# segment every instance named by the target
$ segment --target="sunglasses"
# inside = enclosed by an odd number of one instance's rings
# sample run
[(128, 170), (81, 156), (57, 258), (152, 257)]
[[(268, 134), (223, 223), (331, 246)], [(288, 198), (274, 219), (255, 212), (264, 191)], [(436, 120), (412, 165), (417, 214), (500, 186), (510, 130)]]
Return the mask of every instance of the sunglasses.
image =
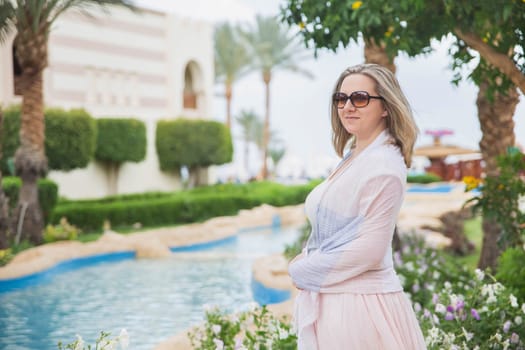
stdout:
[(344, 108), (348, 100), (350, 100), (353, 106), (357, 108), (362, 108), (367, 106), (372, 98), (375, 99), (379, 99), (384, 100), (384, 98), (380, 96), (371, 96), (368, 92), (364, 91), (356, 91), (348, 95), (344, 93), (340, 92), (334, 93), (332, 97), (333, 103), (338, 109)]

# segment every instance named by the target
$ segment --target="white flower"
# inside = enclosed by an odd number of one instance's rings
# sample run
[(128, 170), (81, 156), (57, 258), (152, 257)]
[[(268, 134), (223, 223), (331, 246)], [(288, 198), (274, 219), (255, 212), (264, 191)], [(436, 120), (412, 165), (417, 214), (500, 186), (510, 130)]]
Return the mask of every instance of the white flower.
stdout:
[(407, 263), (406, 262), (405, 267), (408, 271), (413, 272), (415, 270), (414, 265), (412, 261), (411, 261)]
[(120, 343), (121, 348), (126, 350), (129, 345), (129, 335), (126, 329), (121, 329), (121, 331), (118, 338)]
[(502, 338), (502, 336), (499, 332), (497, 333), (493, 336), (498, 342), (501, 342)]
[(486, 301), (488, 304), (492, 303), (496, 303), (497, 301), (497, 299), (495, 295), (490, 295), (489, 298), (488, 297)]
[(219, 334), (221, 330), (221, 326), (216, 324), (213, 324), (211, 328), (213, 333), (216, 335), (218, 335)]
[(521, 307), (522, 312), (525, 314), (525, 303), (523, 303)]
[(510, 300), (511, 306), (514, 308), (516, 308), (520, 305), (517, 303), (517, 299), (512, 293), (509, 298)]
[(422, 310), (421, 304), (417, 302), (415, 303), (414, 304), (414, 310), (417, 314), (418, 313)]
[(280, 327), (278, 331), (279, 337), (279, 339), (283, 340), (284, 339), (288, 338), (289, 334), (285, 329), (281, 328)]
[(485, 274), (482, 270), (478, 269), (476, 269), (475, 272), (476, 278), (480, 281), (484, 280)]
[(434, 314), (432, 315), (433, 321), (435, 324), (439, 324), (440, 322), (439, 323), (439, 318)]
[(223, 350), (224, 348), (224, 344), (222, 340), (215, 338), (213, 339), (213, 343), (214, 343), (216, 347), (215, 350)]
[(436, 280), (438, 280), (440, 276), (440, 272), (436, 271), (434, 271), (433, 274), (433, 278)]
[(439, 303), (437, 304), (436, 304), (435, 308), (435, 312), (443, 314), (446, 312), (446, 308), (443, 304)]
[(522, 323), (522, 317), (520, 316), (516, 316), (514, 320), (514, 321), (516, 324), (517, 325), (521, 325)]
[(467, 330), (463, 327), (462, 326), (463, 333), (464, 335), (466, 340), (469, 341), (473, 338), (474, 334), (466, 331)]
[(77, 334), (76, 337), (77, 337), (77, 341), (75, 342), (75, 346), (74, 350), (83, 350), (84, 346), (84, 342), (81, 336)]
[(452, 286), (450, 282), (448, 281), (447, 280), (444, 284), (445, 289), (451, 289)]

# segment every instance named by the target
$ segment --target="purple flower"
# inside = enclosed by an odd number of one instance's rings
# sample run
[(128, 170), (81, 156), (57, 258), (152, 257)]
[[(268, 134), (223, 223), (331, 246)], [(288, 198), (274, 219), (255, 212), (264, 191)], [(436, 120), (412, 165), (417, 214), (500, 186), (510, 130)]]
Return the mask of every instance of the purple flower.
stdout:
[(445, 317), (444, 316), (445, 320), (450, 321), (454, 319), (454, 314), (450, 312), (446, 312)]
[(480, 320), (480, 316), (476, 309), (472, 308), (471, 310), (471, 314), (473, 318), (479, 321)]
[(452, 305), (448, 305), (446, 309), (447, 312), (452, 313), (455, 311), (454, 307)]
[(439, 300), (439, 295), (435, 293), (434, 292), (432, 299), (433, 304), (436, 304)]
[(464, 304), (465, 305), (463, 300), (459, 299), (456, 304), (456, 310), (460, 310), (464, 308)]
[(518, 344), (519, 342), (519, 335), (513, 332), (510, 338), (510, 342), (514, 344)]
[(431, 316), (431, 314), (429, 310), (425, 308), (423, 314), (424, 317), (426, 318), (430, 318)]
[(510, 322), (509, 320), (505, 322), (503, 326), (503, 330), (506, 334), (510, 329), (512, 323), (511, 322), (511, 320)]

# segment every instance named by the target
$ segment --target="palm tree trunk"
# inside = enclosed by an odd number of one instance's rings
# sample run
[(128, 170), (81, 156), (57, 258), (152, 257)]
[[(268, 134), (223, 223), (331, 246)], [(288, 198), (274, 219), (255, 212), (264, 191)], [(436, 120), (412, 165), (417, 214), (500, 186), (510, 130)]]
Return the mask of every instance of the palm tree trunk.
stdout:
[(374, 39), (365, 39), (365, 47), (364, 52), (365, 58), (365, 62), (369, 63), (373, 63), (381, 65), (389, 69), (394, 73), (396, 72), (396, 67), (394, 61), (394, 59), (390, 57), (387, 53), (384, 45), (377, 45)]
[(42, 88), (43, 82), (43, 74), (41, 70), (36, 73), (23, 76), (24, 82), (23, 100), (21, 114), (20, 145), (15, 154), (15, 165), (16, 173), (22, 180), (18, 204), (14, 214), (14, 233), (21, 231), (22, 237), (28, 239), (35, 244), (40, 244), (42, 240), (42, 233), (44, 225), (43, 215), (39, 203), (38, 195), (37, 180), (47, 172), (47, 160), (44, 151), (44, 133), (43, 92)]
[[(249, 137), (245, 137), (244, 144), (244, 166), (246, 171), (248, 175), (250, 174), (249, 161), (249, 144), (250, 140)], [(249, 177), (251, 177), (250, 175)]]
[[(8, 247), (8, 232), (9, 224), (8, 199), (5, 195), (3, 191), (2, 185), (2, 173), (0, 168), (0, 249), (4, 249)], [(0, 135), (2, 134), (3, 126), (3, 113), (0, 107)], [(0, 141), (0, 160), (2, 157), (2, 145)]]
[[(482, 133), (482, 138), (479, 144), (482, 155), (485, 162), (485, 172), (487, 176), (497, 176), (498, 172), (496, 160), (497, 156), (505, 154), (508, 148), (515, 145), (514, 122), (513, 118), (516, 107), (519, 101), (519, 95), (514, 87), (509, 90), (506, 95), (495, 92), (494, 99), (491, 103), (488, 96), (488, 85), (482, 82), (479, 86), (478, 98), (476, 102), (478, 110), (478, 116)], [(482, 269), (490, 267), (495, 271), (497, 260), (500, 254), (500, 249), (497, 243), (501, 232), (501, 228), (494, 220), (487, 218), (483, 218), (483, 241), (480, 258), (478, 265)]]
[(268, 155), (268, 150), (270, 131), (270, 92), (271, 72), (269, 71), (263, 73), (263, 79), (265, 86), (265, 117), (264, 121), (263, 144), (263, 154), (261, 174), (261, 179), (267, 179), (268, 175), (267, 161)]
[(231, 109), (232, 91), (232, 87), (231, 83), (227, 83), (225, 89), (226, 89), (225, 93), (226, 101), (226, 125), (229, 130), (231, 130)]

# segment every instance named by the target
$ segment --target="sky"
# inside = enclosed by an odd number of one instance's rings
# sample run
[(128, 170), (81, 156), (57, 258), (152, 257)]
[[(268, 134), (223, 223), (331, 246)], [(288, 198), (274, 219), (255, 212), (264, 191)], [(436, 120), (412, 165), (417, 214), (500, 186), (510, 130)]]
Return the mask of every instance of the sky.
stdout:
[[(301, 66), (313, 74), (313, 79), (284, 71), (275, 71), (271, 84), (271, 127), (285, 142), (287, 152), (283, 161), (283, 174), (303, 166), (313, 169), (321, 169), (327, 161), (332, 165), (336, 157), (331, 144), (331, 133), (329, 117), (329, 98), (336, 79), (346, 67), (364, 62), (363, 45), (353, 45), (335, 53), (325, 50), (319, 52), (318, 57), (301, 61)], [(481, 137), (475, 102), (477, 95), (477, 87), (469, 82), (463, 82), (457, 87), (450, 83), (452, 79), (446, 43), (435, 43), (435, 52), (424, 57), (410, 58), (401, 56), (396, 58), (397, 76), (401, 86), (411, 104), (420, 133), (415, 147), (432, 143), (431, 137), (425, 134), (425, 130), (450, 129), (455, 134), (443, 137), (443, 142), (478, 150), (478, 144)], [(214, 22), (226, 21), (239, 22), (253, 21), (256, 14), (274, 15), (279, 12), (280, 0), (147, 0), (148, 6), (159, 6), (188, 17)], [(233, 116), (243, 110), (252, 110), (264, 117), (264, 86), (259, 72), (244, 77), (234, 86), (232, 104)], [(517, 142), (525, 146), (525, 97), (521, 95), (514, 119)], [(225, 120), (226, 110), (225, 100), (220, 95), (222, 91), (221, 86), (217, 84), (213, 104), (213, 117), (218, 120)], [(234, 137), (240, 136), (240, 130), (234, 125), (233, 130)], [(239, 159), (242, 149), (235, 154), (236, 163), (242, 163)]]

